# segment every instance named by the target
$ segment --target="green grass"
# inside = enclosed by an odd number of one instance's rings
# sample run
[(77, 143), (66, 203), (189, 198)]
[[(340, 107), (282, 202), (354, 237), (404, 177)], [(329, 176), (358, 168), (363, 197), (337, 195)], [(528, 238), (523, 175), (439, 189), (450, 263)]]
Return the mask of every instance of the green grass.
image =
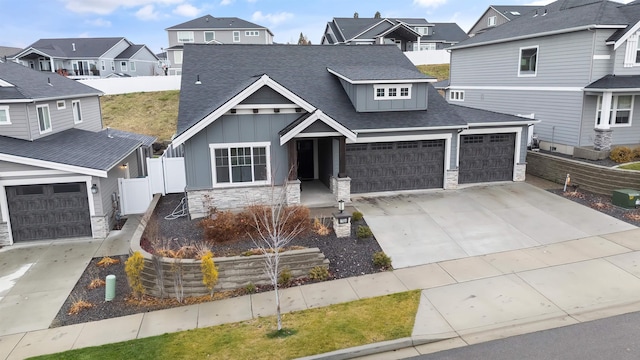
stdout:
[(449, 78), (450, 66), (449, 64), (435, 64), (431, 65), (417, 65), (418, 70), (422, 72), (423, 74), (431, 76), (436, 77), (438, 81), (444, 80)]
[(640, 171), (640, 162), (635, 162), (637, 163), (633, 163), (620, 166), (619, 168), (623, 169), (630, 170)]
[(178, 111), (179, 95), (179, 90), (169, 91), (137, 93), (133, 93), (118, 95), (106, 95), (101, 98), (101, 108), (104, 125), (116, 129), (154, 136), (160, 141), (165, 140), (170, 140), (176, 129)]
[(283, 315), (283, 326), (289, 330), (290, 336), (273, 336), (276, 323), (275, 317), (261, 318), (243, 322), (193, 330), (89, 348), (74, 350), (56, 354), (37, 357), (36, 359), (224, 359), (288, 359), (332, 351), (345, 348), (411, 336), (421, 292), (418, 290), (286, 314)]

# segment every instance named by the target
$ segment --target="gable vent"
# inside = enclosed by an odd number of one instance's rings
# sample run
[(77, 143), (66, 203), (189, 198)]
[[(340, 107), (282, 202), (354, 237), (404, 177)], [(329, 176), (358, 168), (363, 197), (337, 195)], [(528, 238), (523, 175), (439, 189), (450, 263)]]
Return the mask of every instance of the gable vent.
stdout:
[(235, 109), (231, 109), (230, 112), (232, 114), (234, 114), (238, 111)]
[(75, 43), (70, 44), (72, 45), (72, 51), (74, 51), (75, 53), (76, 49)]

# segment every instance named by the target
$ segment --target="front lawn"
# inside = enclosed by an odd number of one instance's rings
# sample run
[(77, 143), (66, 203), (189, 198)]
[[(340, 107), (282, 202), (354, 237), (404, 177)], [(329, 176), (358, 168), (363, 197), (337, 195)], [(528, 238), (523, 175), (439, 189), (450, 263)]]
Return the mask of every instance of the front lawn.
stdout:
[(243, 322), (193, 330), (89, 348), (74, 350), (56, 354), (41, 356), (36, 359), (232, 359), (288, 359), (410, 336), (412, 332), (421, 292), (418, 290), (291, 313), (283, 315), (284, 328), (293, 330), (293, 335), (277, 338), (267, 337), (275, 328), (276, 322), (275, 317), (266, 317)]
[(640, 162), (637, 162), (633, 163), (620, 166), (619, 168), (622, 169), (631, 170), (640, 171)]

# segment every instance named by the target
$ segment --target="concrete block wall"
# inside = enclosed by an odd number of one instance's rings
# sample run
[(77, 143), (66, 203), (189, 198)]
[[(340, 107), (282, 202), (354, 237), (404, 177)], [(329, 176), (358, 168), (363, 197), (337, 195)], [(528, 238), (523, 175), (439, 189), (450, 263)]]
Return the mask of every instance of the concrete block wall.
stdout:
[(529, 151), (527, 155), (527, 174), (537, 176), (563, 185), (567, 174), (569, 172), (572, 185), (577, 185), (582, 189), (601, 194), (607, 195), (611, 195), (612, 191), (618, 189), (640, 189), (640, 172), (636, 171), (600, 166), (561, 157), (542, 153)]

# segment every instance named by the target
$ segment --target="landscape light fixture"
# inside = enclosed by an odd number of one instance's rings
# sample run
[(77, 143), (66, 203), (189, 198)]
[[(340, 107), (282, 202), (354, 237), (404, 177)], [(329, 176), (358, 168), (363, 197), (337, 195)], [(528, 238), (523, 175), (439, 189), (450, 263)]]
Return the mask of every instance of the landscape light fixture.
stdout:
[(344, 209), (345, 209), (344, 200), (342, 200), (342, 199), (338, 201), (338, 208), (340, 213), (343, 213)]

